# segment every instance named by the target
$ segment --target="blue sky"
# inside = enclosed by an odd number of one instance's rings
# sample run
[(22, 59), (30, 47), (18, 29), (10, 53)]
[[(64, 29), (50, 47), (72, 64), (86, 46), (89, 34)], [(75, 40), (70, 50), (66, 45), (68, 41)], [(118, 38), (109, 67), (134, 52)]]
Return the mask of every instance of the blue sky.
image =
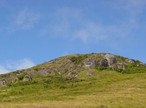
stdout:
[(146, 35), (146, 0), (0, 0), (0, 73), (3, 73), (13, 71), (19, 69), (27, 68), (50, 60), (57, 57), (69, 54), (82, 53), (102, 52), (106, 52), (124, 56), (127, 57), (140, 60), (146, 63), (146, 51), (145, 47)]

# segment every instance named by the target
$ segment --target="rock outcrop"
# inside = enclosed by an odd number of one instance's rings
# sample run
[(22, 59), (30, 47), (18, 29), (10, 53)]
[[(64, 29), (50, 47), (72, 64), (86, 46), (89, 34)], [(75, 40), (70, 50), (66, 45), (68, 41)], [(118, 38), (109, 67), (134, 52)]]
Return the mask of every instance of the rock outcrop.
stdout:
[(6, 85), (4, 80), (0, 80), (0, 87), (5, 86)]
[(92, 58), (88, 58), (84, 60), (84, 67), (87, 68), (92, 68), (96, 66), (97, 62), (96, 57), (90, 57)]
[(118, 63), (117, 66), (118, 69), (121, 70), (125, 70), (125, 65), (121, 63)]
[[(91, 57), (84, 60), (84, 67), (87, 68), (95, 68), (97, 66), (108, 67), (112, 69), (119, 70), (125, 70), (125, 64), (118, 62), (117, 57), (115, 55), (109, 54), (104, 54), (106, 55), (101, 55), (103, 56), (99, 59), (98, 57), (98, 59), (95, 57)], [(126, 59), (125, 61), (129, 63), (134, 63), (134, 61), (130, 59)]]
[(23, 79), (23, 81), (32, 81), (32, 77), (29, 75), (25, 75)]
[(105, 57), (108, 62), (108, 66), (111, 67), (112, 67), (113, 64), (117, 63), (116, 57), (114, 55), (110, 54), (106, 54)]
[(103, 59), (98, 61), (97, 61), (96, 65), (99, 66), (108, 67), (108, 60), (107, 59)]

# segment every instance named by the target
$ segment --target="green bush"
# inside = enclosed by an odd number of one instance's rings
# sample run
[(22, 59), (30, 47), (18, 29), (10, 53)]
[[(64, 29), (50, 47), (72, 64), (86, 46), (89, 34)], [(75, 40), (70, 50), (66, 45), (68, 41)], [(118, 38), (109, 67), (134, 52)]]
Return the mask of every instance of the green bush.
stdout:
[(96, 69), (99, 70), (106, 70), (107, 68), (108, 67), (100, 66), (96, 66)]
[(129, 74), (134, 73), (141, 73), (146, 72), (146, 66), (138, 66), (135, 64), (131, 65), (130, 63), (129, 65), (127, 65), (125, 70), (123, 70), (123, 73), (131, 73)]
[(23, 74), (18, 75), (17, 77), (19, 80), (23, 80), (23, 79), (26, 74), (23, 73)]
[(87, 55), (82, 56), (84, 55), (82, 55), (78, 55), (80, 56), (74, 56), (70, 58), (71, 61), (76, 64), (83, 63), (81, 62), (89, 56)]

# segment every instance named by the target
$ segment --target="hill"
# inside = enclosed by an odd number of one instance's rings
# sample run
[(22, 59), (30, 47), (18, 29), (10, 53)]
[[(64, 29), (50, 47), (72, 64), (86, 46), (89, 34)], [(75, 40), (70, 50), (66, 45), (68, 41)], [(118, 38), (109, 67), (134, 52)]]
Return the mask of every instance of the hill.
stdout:
[(79, 54), (64, 56), (44, 63), (25, 70), (18, 70), (14, 72), (9, 73), (0, 75), (0, 107), (8, 107), (16, 108), (14, 107), (42, 108), (46, 107), (47, 108), (130, 108), (128, 107), (137, 108), (142, 108), (146, 107), (145, 102), (146, 104), (146, 65), (140, 61), (131, 59), (124, 57), (111, 54), (107, 53), (93, 53), (91, 54)]

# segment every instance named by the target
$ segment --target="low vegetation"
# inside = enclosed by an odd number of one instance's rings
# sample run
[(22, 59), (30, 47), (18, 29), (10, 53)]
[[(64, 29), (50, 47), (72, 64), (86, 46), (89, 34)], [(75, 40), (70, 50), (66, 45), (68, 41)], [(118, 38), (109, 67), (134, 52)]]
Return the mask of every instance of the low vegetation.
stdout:
[[(3, 80), (5, 79), (6, 84), (10, 84), (6, 85), (0, 87), (0, 108), (145, 108), (146, 106), (146, 66), (140, 62), (136, 61), (133, 63), (124, 62), (128, 59), (126, 58), (118, 56), (116, 61), (125, 64), (125, 69), (120, 71), (115, 69), (116, 68), (101, 66), (97, 66), (89, 68), (83, 66), (85, 64), (84, 60), (93, 62), (97, 58), (98, 60), (103, 59), (103, 56), (99, 59), (99, 55), (95, 57), (95, 54), (89, 54), (84, 56), (80, 55), (73, 55), (64, 57), (48, 62), (26, 70), (22, 70), (7, 74), (0, 75), (0, 79)], [(28, 81), (23, 80), (26, 75), (32, 77), (32, 80)], [(91, 57), (93, 59), (87, 59)]]

